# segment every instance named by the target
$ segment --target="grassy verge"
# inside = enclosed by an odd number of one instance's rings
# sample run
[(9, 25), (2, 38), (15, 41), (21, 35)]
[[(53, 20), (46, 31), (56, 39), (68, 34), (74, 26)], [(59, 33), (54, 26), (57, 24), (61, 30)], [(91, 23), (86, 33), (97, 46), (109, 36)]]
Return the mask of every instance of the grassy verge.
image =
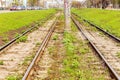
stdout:
[[(38, 11), (40, 10), (32, 11), (26, 11), (18, 12), (8, 13), (0, 14), (0, 46), (4, 44), (10, 40), (17, 36), (21, 33), (22, 33), (28, 28), (34, 25), (35, 27), (36, 25), (36, 27), (41, 25), (43, 21), (41, 20), (44, 20), (49, 16), (52, 14), (55, 14), (57, 10), (53, 9), (49, 9), (51, 10), (42, 10)], [(22, 41), (24, 42), (26, 40)], [(26, 38), (24, 37), (25, 40)], [(21, 40), (23, 40), (22, 38)], [(36, 23), (38, 24), (35, 24)]]
[(90, 21), (95, 24), (99, 26), (105, 30), (117, 36), (118, 37), (120, 37), (120, 32), (119, 34), (120, 30), (119, 26), (120, 22), (120, 11), (115, 11), (107, 10), (93, 9), (72, 9), (72, 12), (85, 19)]
[(1, 29), (0, 34), (1, 34), (5, 32), (7, 32), (11, 30), (15, 30), (28, 25), (33, 22), (35, 22), (35, 21), (44, 19), (49, 15), (56, 12), (56, 10), (52, 9), (48, 10), (44, 10), (38, 11), (24, 11), (20, 12), (8, 13), (0, 14), (0, 31)]

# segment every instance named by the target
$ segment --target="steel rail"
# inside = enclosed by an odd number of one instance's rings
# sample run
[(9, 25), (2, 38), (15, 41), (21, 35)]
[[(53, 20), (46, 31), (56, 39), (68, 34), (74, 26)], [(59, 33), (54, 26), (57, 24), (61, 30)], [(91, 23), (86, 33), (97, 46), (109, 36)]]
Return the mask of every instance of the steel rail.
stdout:
[[(34, 26), (30, 28), (23, 33), (18, 36), (14, 38), (10, 41), (1, 47), (0, 48), (0, 52), (6, 48), (11, 45), (17, 40), (32, 30), (38, 27)], [(52, 17), (54, 15), (52, 14), (48, 16), (49, 17), (40, 21), (45, 21)]]
[(57, 17), (54, 23), (53, 23), (49, 30), (49, 31), (46, 36), (42, 42), (42, 43), (34, 58), (26, 71), (22, 79), (23, 80), (29, 80), (29, 79), (31, 75), (31, 73), (34, 67), (42, 56), (43, 53), (52, 35), (52, 34), (54, 31), (57, 20)]
[(86, 36), (79, 23), (79, 21), (77, 21), (72, 15), (72, 18), (71, 16), (72, 20), (76, 26), (83, 35), (89, 42), (89, 43), (97, 53), (101, 59), (102, 59), (109, 70), (111, 73), (113, 78), (113, 75), (116, 80), (120, 80), (120, 78), (118, 74), (117, 73), (109, 63), (102, 54), (99, 50), (90, 39)]
[(78, 17), (82, 19), (84, 19), (82, 20), (88, 23), (92, 26), (93, 26), (104, 33), (105, 34), (106, 34), (118, 42), (120, 42), (120, 38), (119, 38), (112, 34), (99, 27), (100, 26), (96, 25), (93, 23), (81, 17), (74, 13), (71, 13)]

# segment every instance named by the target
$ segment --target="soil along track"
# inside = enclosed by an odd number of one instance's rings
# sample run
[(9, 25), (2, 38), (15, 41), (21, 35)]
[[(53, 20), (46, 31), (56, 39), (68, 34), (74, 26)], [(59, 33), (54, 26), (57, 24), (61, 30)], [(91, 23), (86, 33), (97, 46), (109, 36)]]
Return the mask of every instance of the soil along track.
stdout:
[[(36, 30), (29, 34), (28, 35), (27, 41), (23, 43), (24, 42), (17, 43), (12, 46), (7, 50), (3, 52), (0, 56), (0, 62), (4, 63), (0, 65), (0, 80), (5, 80), (6, 77), (8, 80), (12, 78), (12, 79), (16, 78), (18, 74), (22, 74), (24, 73), (24, 69), (21, 66), (23, 63), (26, 57), (32, 55), (36, 46), (36, 45), (40, 45), (40, 44), (45, 36), (45, 35), (52, 24), (54, 22), (55, 18), (53, 18), (53, 19), (46, 22), (43, 26), (44, 27), (41, 27), (37, 30)], [(58, 14), (54, 15), (57, 16), (58, 16)]]
[(102, 54), (113, 68), (120, 76), (120, 66), (119, 68), (120, 64), (120, 57), (119, 59), (120, 51), (120, 45), (119, 47), (120, 44), (116, 42), (112, 39), (106, 35), (105, 35), (99, 31), (95, 28), (91, 27), (89, 24), (85, 24), (82, 20), (78, 18), (78, 20), (79, 20), (81, 24), (80, 24), (85, 34), (95, 45), (100, 51)]

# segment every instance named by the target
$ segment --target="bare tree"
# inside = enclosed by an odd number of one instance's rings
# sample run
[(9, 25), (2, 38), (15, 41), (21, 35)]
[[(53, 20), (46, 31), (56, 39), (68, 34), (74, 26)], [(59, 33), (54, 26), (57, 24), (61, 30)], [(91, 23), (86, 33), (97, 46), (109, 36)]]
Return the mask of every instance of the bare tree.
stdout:
[(81, 3), (78, 1), (73, 1), (72, 3), (72, 7), (76, 8), (80, 8), (81, 7)]
[(97, 8), (101, 7), (100, 6), (104, 9), (105, 8), (110, 4), (114, 5), (113, 6), (113, 8), (120, 8), (120, 0), (86, 0), (87, 6)]
[(99, 8), (103, 8), (103, 9), (107, 7), (109, 4), (110, 0), (87, 0), (87, 5), (91, 6), (89, 7)]
[(29, 5), (32, 6), (38, 5), (39, 0), (28, 0)]
[(111, 0), (112, 3), (114, 8), (120, 8), (120, 0)]

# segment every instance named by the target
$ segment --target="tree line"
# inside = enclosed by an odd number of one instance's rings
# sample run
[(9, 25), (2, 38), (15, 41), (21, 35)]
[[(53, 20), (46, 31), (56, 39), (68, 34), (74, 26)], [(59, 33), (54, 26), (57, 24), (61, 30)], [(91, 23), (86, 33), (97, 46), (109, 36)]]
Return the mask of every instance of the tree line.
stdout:
[(86, 0), (85, 2), (88, 8), (89, 7), (99, 8), (103, 8), (103, 9), (108, 7), (109, 6), (110, 6), (114, 8), (120, 8), (120, 0)]
[[(27, 4), (30, 6), (38, 6), (39, 5), (39, 1), (41, 0), (27, 0)], [(24, 0), (20, 1), (22, 2), (18, 2), (21, 0), (13, 0), (13, 5), (22, 5), (23, 3), (22, 1), (24, 1)]]

